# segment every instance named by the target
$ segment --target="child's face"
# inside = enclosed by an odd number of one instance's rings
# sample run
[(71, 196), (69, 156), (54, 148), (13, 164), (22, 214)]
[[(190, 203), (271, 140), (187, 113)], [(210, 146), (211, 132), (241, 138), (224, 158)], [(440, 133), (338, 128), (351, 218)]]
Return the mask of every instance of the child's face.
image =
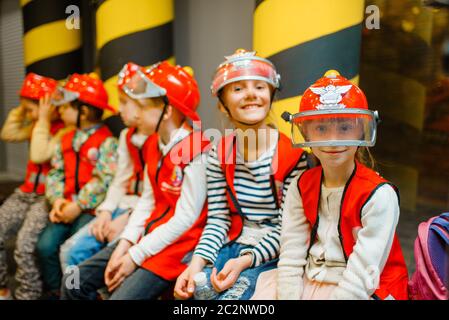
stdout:
[(20, 101), (21, 106), (22, 106), (25, 111), (25, 117), (29, 120), (33, 121), (37, 121), (37, 120), (39, 116), (39, 110), (38, 103), (37, 103), (32, 100), (25, 98), (21, 98)]
[(120, 90), (119, 93), (119, 105), (120, 115), (124, 123), (127, 127), (137, 127), (138, 125), (138, 119), (139, 121), (141, 111), (138, 104), (132, 99), (130, 98), (124, 93)]
[(363, 140), (363, 124), (358, 118), (330, 118), (328, 119), (306, 120), (303, 125), (302, 131), (305, 137), (308, 142), (325, 141), (359, 140)]
[(313, 153), (320, 161), (323, 167), (333, 168), (337, 168), (343, 165), (354, 161), (356, 152), (358, 147), (354, 146), (338, 146), (334, 147), (311, 147)]
[(163, 100), (159, 98), (152, 98), (150, 99), (145, 99), (144, 103), (140, 103), (141, 105), (140, 115), (138, 123), (138, 127), (141, 132), (145, 134), (149, 135), (155, 132), (157, 124), (162, 114), (164, 106)]
[(270, 110), (271, 98), (271, 92), (269, 84), (267, 82), (259, 80), (242, 80), (226, 85), (223, 90), (222, 99), (229, 111), (231, 115), (232, 120), (249, 124), (256, 124), (264, 120), (267, 116)]
[(63, 105), (59, 106), (59, 111), (61, 118), (65, 125), (66, 126), (76, 126), (77, 123), (78, 111), (77, 109), (73, 107), (68, 103)]

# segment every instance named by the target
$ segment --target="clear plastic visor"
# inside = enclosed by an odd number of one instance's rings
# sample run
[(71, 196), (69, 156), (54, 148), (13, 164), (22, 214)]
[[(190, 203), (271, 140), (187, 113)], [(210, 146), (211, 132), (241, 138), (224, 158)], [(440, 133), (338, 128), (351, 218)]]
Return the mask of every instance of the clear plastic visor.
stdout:
[(158, 97), (162, 97), (166, 95), (166, 90), (151, 81), (141, 70), (137, 70), (136, 74), (123, 86), (123, 90), (130, 98), (135, 99), (153, 98)]
[(73, 91), (67, 90), (62, 87), (58, 86), (54, 92), (52, 96), (51, 103), (56, 106), (60, 106), (67, 103), (71, 102), (79, 98), (79, 93)]
[(336, 146), (372, 146), (375, 144), (377, 127), (377, 114), (367, 110), (366, 113), (355, 113), (315, 114), (297, 114), (293, 116), (292, 123), (292, 140), (294, 145), (298, 147)]

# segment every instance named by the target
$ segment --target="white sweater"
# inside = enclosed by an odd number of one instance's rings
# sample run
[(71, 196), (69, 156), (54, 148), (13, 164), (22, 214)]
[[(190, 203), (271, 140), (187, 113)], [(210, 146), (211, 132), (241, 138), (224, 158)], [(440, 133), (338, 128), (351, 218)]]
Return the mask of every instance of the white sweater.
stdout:
[(282, 224), (280, 259), (278, 265), (278, 299), (300, 299), (303, 291), (303, 274), (310, 280), (337, 285), (330, 299), (369, 299), (376, 289), (373, 280), (372, 270), (383, 270), (390, 251), (399, 217), (399, 207), (396, 193), (390, 185), (385, 185), (379, 188), (363, 208), (361, 216), (362, 228), (353, 231), (356, 237), (356, 244), (346, 264), (338, 236), (338, 221), (343, 188), (327, 188), (323, 187), (320, 202), (319, 217), (320, 221), (317, 232), (317, 240), (311, 248), (309, 257), (305, 259), (310, 239), (311, 227), (305, 216), (296, 178), (292, 183), (287, 193)]
[[(205, 167), (206, 159), (206, 155), (202, 154), (197, 156), (193, 161), (184, 168), (184, 176), (181, 188), (181, 193), (176, 205), (174, 216), (166, 223), (158, 227), (151, 232), (140, 238), (143, 235), (145, 223), (155, 206), (155, 202), (152, 187), (147, 174), (145, 174), (143, 192), (121, 236), (122, 239), (126, 239), (134, 244), (129, 250), (131, 257), (136, 264), (140, 265), (148, 258), (156, 254), (175, 241), (186, 231), (190, 228), (200, 215), (206, 199), (206, 171)], [(190, 132), (183, 128), (181, 128), (176, 131), (167, 145), (163, 145), (159, 140), (159, 144), (162, 154), (166, 155), (175, 144), (187, 136)]]

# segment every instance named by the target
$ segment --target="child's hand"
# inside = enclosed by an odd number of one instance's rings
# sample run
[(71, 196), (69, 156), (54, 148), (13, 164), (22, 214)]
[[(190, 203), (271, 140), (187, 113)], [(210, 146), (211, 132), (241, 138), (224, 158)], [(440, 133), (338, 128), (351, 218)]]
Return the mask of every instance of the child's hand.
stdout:
[(95, 220), (90, 227), (90, 231), (92, 235), (94, 235), (97, 240), (101, 242), (105, 242), (106, 238), (106, 236), (109, 232), (109, 227), (112, 220), (112, 215), (110, 211), (105, 210), (100, 212)]
[(52, 223), (59, 223), (61, 222), (62, 214), (62, 209), (66, 204), (70, 202), (70, 201), (63, 198), (59, 198), (54, 201), (52, 209), (49, 214), (49, 218)]
[(217, 292), (221, 292), (226, 290), (232, 287), (237, 280), (241, 272), (250, 266), (252, 262), (252, 254), (246, 254), (234, 259), (230, 259), (224, 266), (222, 270), (217, 274), (217, 269), (213, 268), (210, 280), (212, 285)]
[(129, 253), (125, 254), (125, 255), (118, 259), (117, 264), (112, 277), (107, 278), (105, 283), (108, 288), (108, 292), (113, 292), (116, 288), (120, 286), (125, 279), (137, 269), (137, 265), (135, 263), (132, 259)]
[(120, 266), (119, 261), (120, 263), (120, 258), (126, 254), (131, 246), (132, 246), (132, 243), (124, 239), (120, 240), (120, 241), (112, 254), (106, 267), (104, 276), (105, 284), (109, 283), (114, 277), (116, 272)]
[(129, 214), (122, 214), (122, 215), (118, 217), (111, 222), (109, 226), (108, 232), (105, 239), (107, 242), (111, 242), (123, 231), (127, 224), (129, 216)]
[(51, 103), (50, 96), (51, 95), (47, 94), (45, 96), (40, 98), (39, 101), (39, 119), (42, 120), (46, 121), (49, 123), (51, 120), (51, 116), (55, 109), (55, 108)]
[(205, 260), (198, 256), (193, 256), (192, 260), (187, 268), (177, 278), (174, 290), (174, 294), (175, 298), (183, 300), (191, 298), (194, 292), (195, 286), (193, 278), (197, 273), (202, 271), (206, 263)]
[(60, 218), (61, 222), (67, 224), (71, 223), (81, 214), (82, 210), (78, 205), (76, 202), (69, 202), (63, 206), (61, 210), (62, 212), (60, 216)]

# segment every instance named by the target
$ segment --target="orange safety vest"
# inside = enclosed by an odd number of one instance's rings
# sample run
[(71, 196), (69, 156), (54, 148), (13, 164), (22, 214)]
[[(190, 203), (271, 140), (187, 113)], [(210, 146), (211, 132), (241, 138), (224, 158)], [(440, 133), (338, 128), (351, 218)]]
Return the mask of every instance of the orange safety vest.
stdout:
[(126, 141), (127, 147), (131, 160), (133, 164), (133, 174), (128, 182), (127, 195), (136, 195), (140, 196), (142, 191), (143, 186), (145, 161), (148, 145), (149, 137), (145, 142), (141, 148), (139, 148), (132, 143), (131, 139), (136, 130), (135, 126), (128, 129), (126, 136)]
[[(229, 244), (235, 241), (241, 234), (243, 227), (243, 220), (244, 218), (239, 205), (234, 187), (234, 180), (236, 161), (236, 141), (235, 133), (222, 138), (217, 147), (218, 154), (218, 158), (221, 164), (222, 170), (225, 175), (227, 186), (227, 197), (230, 209), (231, 219), (231, 225), (228, 232)], [(305, 151), (300, 148), (293, 148), (290, 139), (279, 131), (279, 138), (276, 150), (272, 160), (272, 171), (275, 173), (270, 176), (270, 181), (274, 198), (279, 209), (282, 198), (282, 191), (285, 180), (297, 166)], [(277, 164), (277, 171), (274, 165)]]
[[(354, 229), (363, 227), (361, 221), (361, 213), (364, 206), (370, 199), (377, 189), (386, 184), (391, 185), (399, 195), (397, 188), (375, 172), (356, 161), (355, 169), (353, 173), (346, 184), (343, 194), (341, 203), (339, 223), (338, 228), (340, 240), (346, 262), (350, 256), (356, 243), (353, 232)], [(380, 275), (380, 281), (379, 286), (373, 295), (373, 299), (384, 299), (391, 295), (394, 299), (401, 300), (408, 299), (408, 276), (407, 269), (398, 238), (396, 234), (395, 235), (388, 259)], [(323, 175), (321, 165), (312, 169), (305, 171), (298, 180), (298, 187), (302, 199), (305, 216), (312, 227), (310, 240), (307, 256), (316, 239), (319, 221), (319, 204)]]
[[(195, 157), (209, 149), (210, 143), (201, 131), (195, 131), (179, 142), (163, 157), (158, 147), (158, 139), (157, 135), (152, 135), (149, 141), (147, 152), (147, 173), (152, 186), (155, 203), (155, 208), (151, 213), (145, 224), (145, 234), (150, 233), (158, 227), (166, 223), (174, 216), (176, 205), (180, 195), (184, 169)], [(169, 281), (175, 280), (184, 270), (187, 266), (188, 261), (183, 261), (189, 252), (193, 251), (199, 240), (207, 220), (207, 203), (206, 201), (199, 216), (192, 226), (186, 231), (173, 243), (169, 245), (155, 255), (148, 258), (143, 262), (142, 267)]]
[[(39, 164), (35, 163), (30, 160), (28, 160), (25, 179), (24, 183), (19, 187), (22, 192), (29, 193), (33, 192), (39, 195), (45, 194), (45, 181), (49, 171), (51, 170), (51, 162), (49, 161)], [(64, 127), (64, 123), (59, 120), (51, 123), (50, 131), (50, 135), (53, 136), (61, 129)]]
[(92, 179), (92, 172), (95, 166), (99, 156), (99, 149), (101, 145), (107, 138), (112, 136), (112, 134), (106, 125), (102, 125), (86, 140), (80, 148), (79, 152), (75, 152), (72, 145), (76, 130), (73, 130), (64, 135), (61, 142), (64, 165), (65, 180), (64, 197), (66, 199), (72, 200), (74, 195), (77, 195), (81, 188)]

